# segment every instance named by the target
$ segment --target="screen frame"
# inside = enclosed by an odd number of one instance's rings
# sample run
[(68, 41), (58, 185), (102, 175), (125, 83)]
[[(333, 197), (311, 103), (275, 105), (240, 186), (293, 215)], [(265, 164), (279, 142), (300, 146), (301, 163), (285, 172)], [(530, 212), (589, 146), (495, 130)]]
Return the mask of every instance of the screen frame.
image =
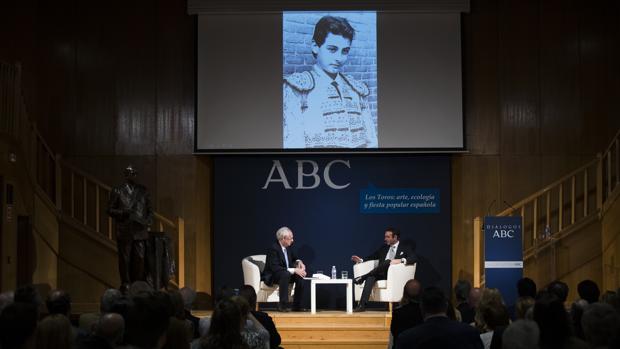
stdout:
[[(260, 148), (252, 149), (236, 148), (218, 149), (198, 148), (198, 71), (199, 33), (198, 16), (196, 16), (194, 42), (194, 126), (193, 155), (236, 155), (259, 154), (269, 155), (286, 154), (431, 154), (454, 153), (468, 153), (467, 144), (466, 120), (467, 116), (465, 112), (465, 76), (463, 68), (463, 61), (465, 57), (463, 48), (464, 30), (463, 12), (459, 12), (460, 39), (460, 52), (461, 74), (460, 78), (461, 92), (461, 119), (462, 143), (460, 147), (422, 147), (410, 148), (406, 147), (368, 148), (310, 148), (304, 149), (270, 148)], [(267, 11), (281, 14), (287, 11), (283, 9), (280, 11)], [(397, 11), (403, 13), (420, 13), (417, 11)], [(396, 11), (381, 11), (377, 10), (376, 13), (388, 13)], [(322, 11), (320, 10), (310, 9), (307, 11)], [(203, 14), (215, 14), (213, 13), (200, 13)]]

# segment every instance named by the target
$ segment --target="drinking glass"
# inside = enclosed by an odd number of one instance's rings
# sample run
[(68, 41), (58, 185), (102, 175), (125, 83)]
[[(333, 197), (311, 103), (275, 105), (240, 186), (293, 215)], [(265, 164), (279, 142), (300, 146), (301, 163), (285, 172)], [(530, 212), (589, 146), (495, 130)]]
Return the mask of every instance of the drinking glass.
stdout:
[(348, 271), (344, 270), (342, 271), (341, 272), (341, 279), (348, 279)]
[(316, 273), (317, 274), (321, 274), (322, 275), (325, 273), (321, 270), (317, 270)]

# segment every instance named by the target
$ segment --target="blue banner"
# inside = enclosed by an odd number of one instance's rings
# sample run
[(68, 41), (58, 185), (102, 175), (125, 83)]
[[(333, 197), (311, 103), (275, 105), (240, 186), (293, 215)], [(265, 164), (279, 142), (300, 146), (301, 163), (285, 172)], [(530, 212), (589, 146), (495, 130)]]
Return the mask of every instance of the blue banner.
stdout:
[(498, 288), (502, 294), (507, 305), (513, 305), (518, 297), (516, 285), (518, 280), (522, 278), (523, 272), (522, 233), (522, 217), (518, 216), (512, 216), (510, 217), (485, 217), (484, 222), (485, 286), (489, 288)]
[(440, 213), (440, 196), (439, 189), (435, 188), (430, 189), (412, 188), (400, 188), (396, 189), (390, 188), (378, 188), (372, 187), (360, 191), (360, 213), (376, 214), (405, 213)]

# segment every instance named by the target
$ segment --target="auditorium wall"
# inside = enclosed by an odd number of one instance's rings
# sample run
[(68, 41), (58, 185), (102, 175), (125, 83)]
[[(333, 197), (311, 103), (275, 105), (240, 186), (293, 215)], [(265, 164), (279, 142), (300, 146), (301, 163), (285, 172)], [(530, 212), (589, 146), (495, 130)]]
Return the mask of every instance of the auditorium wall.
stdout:
[[(150, 188), (156, 209), (168, 217), (183, 216), (187, 222), (186, 277), (188, 284), (209, 293), (211, 288), (210, 227), (211, 158), (193, 155), (195, 92), (195, 18), (186, 15), (185, 2), (162, 0), (154, 3), (146, 0), (87, 3), (64, 0), (55, 2), (9, 0), (0, 13), (0, 60), (21, 62), (24, 74), (24, 92), (30, 114), (50, 145), (66, 159), (109, 184), (120, 183), (122, 166), (132, 163), (141, 171), (140, 180)], [(472, 220), (475, 216), (495, 213), (592, 158), (602, 149), (620, 126), (620, 44), (620, 6), (616, 1), (504, 0), (471, 0), (471, 13), (463, 15), (463, 90), (467, 153), (454, 155), (452, 161), (452, 279), (470, 278), (473, 265)]]

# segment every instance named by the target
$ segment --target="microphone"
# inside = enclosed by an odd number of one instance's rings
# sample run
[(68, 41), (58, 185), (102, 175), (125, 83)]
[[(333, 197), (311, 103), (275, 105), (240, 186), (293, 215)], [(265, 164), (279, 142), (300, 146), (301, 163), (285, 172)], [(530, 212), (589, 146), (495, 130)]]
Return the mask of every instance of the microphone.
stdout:
[(503, 200), (503, 203), (514, 211), (516, 211), (516, 208), (515, 208), (509, 203), (505, 200)]
[(497, 200), (495, 199), (489, 204), (488, 208), (486, 212), (486, 216), (489, 216), (490, 214), (491, 207), (495, 204)]

